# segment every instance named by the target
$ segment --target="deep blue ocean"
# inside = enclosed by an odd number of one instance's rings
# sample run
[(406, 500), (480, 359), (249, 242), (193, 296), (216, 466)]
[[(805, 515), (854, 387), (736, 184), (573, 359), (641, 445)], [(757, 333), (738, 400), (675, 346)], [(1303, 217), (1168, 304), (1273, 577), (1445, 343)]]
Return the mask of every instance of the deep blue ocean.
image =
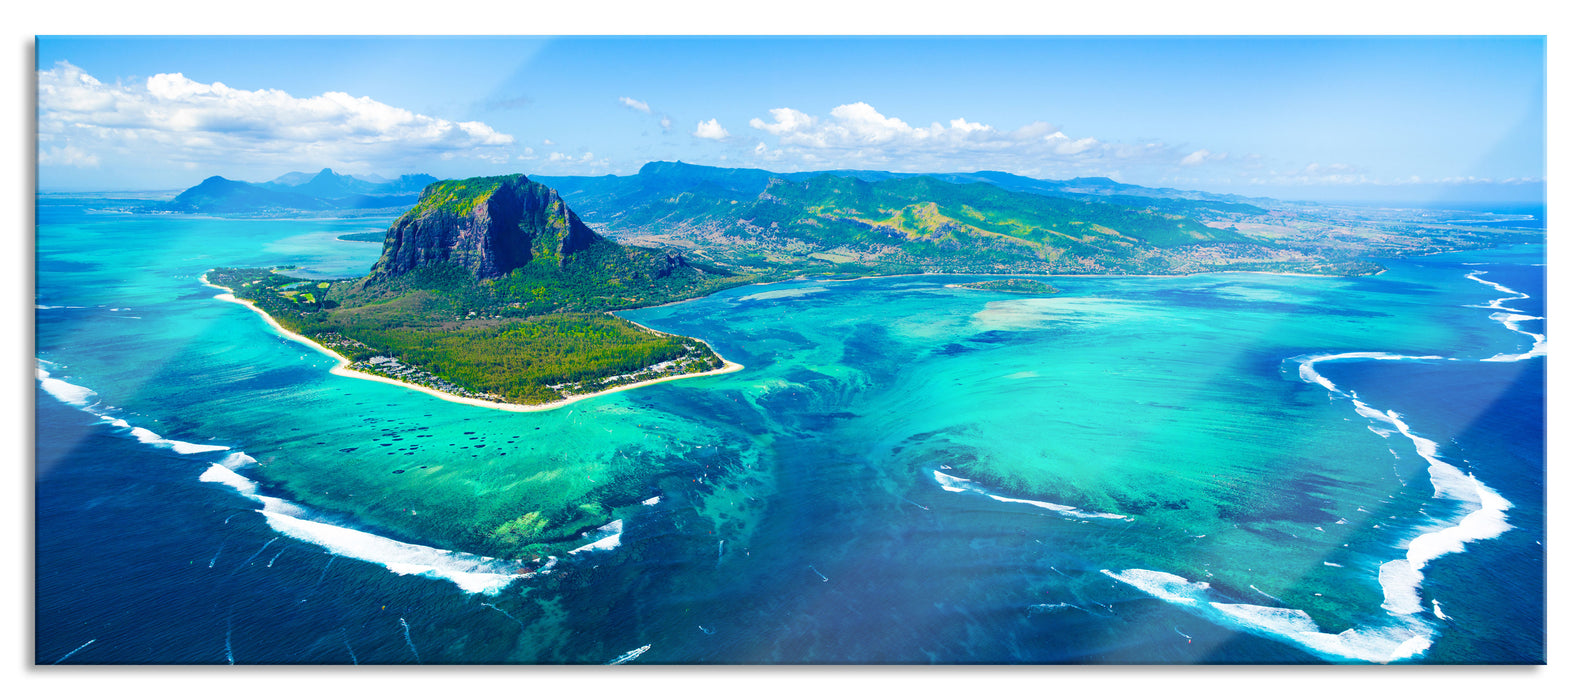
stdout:
[[(1173, 278), (1051, 278), (1060, 294), (1036, 299), (946, 286), (979, 278), (930, 276), (835, 282), (814, 279), (729, 290), (697, 301), (621, 314), (651, 327), (703, 338), (744, 371), (640, 388), (541, 413), (510, 413), (449, 403), (396, 387), (330, 375), (331, 360), (271, 332), (260, 318), (199, 281), (210, 267), (290, 264), (321, 278), (363, 274), (380, 248), (337, 236), (384, 228), (389, 218), (262, 221), (140, 216), (44, 197), (38, 212), (34, 663), (39, 664), (1038, 664), (1315, 663), (1530, 664), (1545, 662), (1546, 251), (1539, 245), (1387, 261), (1389, 273), (1356, 279), (1234, 274)], [(611, 523), (562, 548), (553, 566), (530, 575), (483, 552), (495, 527), (558, 500), (586, 501), (615, 476), (637, 475), (641, 491), (627, 503), (586, 505)]]

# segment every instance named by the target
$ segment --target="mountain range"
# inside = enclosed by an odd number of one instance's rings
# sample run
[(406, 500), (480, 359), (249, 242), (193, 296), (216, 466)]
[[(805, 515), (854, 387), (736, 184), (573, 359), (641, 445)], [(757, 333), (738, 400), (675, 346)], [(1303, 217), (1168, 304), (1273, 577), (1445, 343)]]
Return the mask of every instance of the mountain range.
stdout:
[(148, 209), (192, 213), (227, 214), (266, 214), (298, 211), (313, 212), (404, 207), (415, 204), (424, 188), (437, 179), (425, 174), (405, 175), (393, 180), (370, 180), (338, 174), (326, 168), (316, 174), (293, 172), (264, 183), (251, 183), (214, 176), (180, 193), (169, 202), (148, 205)]
[[(1406, 213), (1381, 210), (1370, 213), (1194, 191), (1135, 186), (1100, 177), (1048, 181), (1000, 172), (913, 174), (861, 170), (779, 173), (759, 169), (707, 167), (677, 162), (654, 162), (627, 176), (538, 176), (529, 181), (548, 188), (578, 222), (607, 242), (668, 251), (685, 259), (692, 269), (727, 269), (739, 274), (778, 277), (814, 273), (858, 275), (934, 272), (1009, 274), (1184, 274), (1230, 270), (1280, 271), (1325, 274), (1370, 274), (1382, 268), (1369, 258), (1481, 246), (1488, 236)], [(290, 173), (265, 183), (245, 183), (214, 177), (158, 206), (170, 211), (239, 215), (360, 210), (417, 205), (419, 186), (450, 193), (457, 186), (419, 174), (378, 182), (337, 174), (327, 169), (316, 174)], [(626, 298), (586, 288), (594, 297)]]
[(765, 271), (786, 266), (854, 273), (921, 271), (1012, 273), (1165, 273), (1211, 269), (1211, 260), (1268, 243), (1236, 231), (1233, 222), (1269, 212), (1256, 204), (1198, 193), (1130, 186), (1103, 177), (1050, 182), (999, 172), (912, 175), (877, 171), (786, 173), (656, 162), (629, 176), (535, 178), (553, 187), (594, 228), (619, 240), (686, 249), (696, 259), (749, 270)]

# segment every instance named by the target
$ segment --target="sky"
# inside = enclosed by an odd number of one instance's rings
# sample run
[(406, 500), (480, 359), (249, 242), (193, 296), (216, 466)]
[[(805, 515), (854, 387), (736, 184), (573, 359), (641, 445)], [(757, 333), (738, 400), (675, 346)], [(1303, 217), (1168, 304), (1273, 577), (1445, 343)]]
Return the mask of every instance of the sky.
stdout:
[(1102, 176), (1134, 184), (1286, 198), (1332, 200), (1543, 200), (1546, 182), (1546, 41), (1537, 36), (1285, 37), (755, 37), (741, 35), (689, 37), (37, 37), (37, 190), (52, 191), (182, 189), (213, 175), (254, 182), (327, 167), (344, 174), (390, 177), (420, 172), (443, 178), (522, 172), (543, 175), (626, 175), (655, 160), (775, 170), (873, 169), (906, 172), (1004, 171), (1044, 179)]

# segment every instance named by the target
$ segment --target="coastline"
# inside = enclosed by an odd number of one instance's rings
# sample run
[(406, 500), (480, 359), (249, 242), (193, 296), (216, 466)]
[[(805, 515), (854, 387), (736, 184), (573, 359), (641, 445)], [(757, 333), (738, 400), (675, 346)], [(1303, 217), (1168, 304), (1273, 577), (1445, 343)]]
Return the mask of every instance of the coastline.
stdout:
[[(746, 368), (722, 356), (705, 340), (692, 338), (702, 343), (724, 363), (722, 367), (708, 371), (664, 377), (627, 384), (587, 394), (578, 394), (544, 404), (515, 404), (464, 397), (427, 387), (351, 369), (351, 361), (338, 353), (282, 326), (274, 318), (251, 302), (235, 297), (233, 289), (210, 283), (205, 272), (199, 279), (202, 285), (225, 292), (213, 298), (244, 306), (263, 318), (278, 335), (300, 343), (336, 360), (337, 365), (329, 371), (334, 375), (389, 384), (420, 392), (444, 400), (478, 407), (515, 412), (534, 412), (555, 410), (582, 400), (669, 381), (732, 373)], [(1201, 275), (1224, 274), (1258, 274), (1283, 276), (1343, 278), (1347, 275), (1328, 275), (1271, 271), (1231, 270), (1198, 272), (1177, 275), (1086, 274), (1072, 273), (983, 275), (993, 277), (1008, 276), (1062, 278), (1183, 278)], [(764, 286), (800, 281), (816, 281), (822, 283), (848, 282), (867, 279), (944, 276), (980, 276), (973, 273), (924, 272), (889, 275), (869, 275), (839, 279), (820, 279), (806, 275), (774, 281), (749, 283), (741, 287)], [(604, 312), (656, 335), (674, 336), (617, 315), (615, 310)], [(656, 305), (662, 307), (693, 301), (696, 297)], [(946, 284), (947, 288), (960, 286)], [(1388, 269), (1372, 273), (1381, 274)]]
[(835, 279), (823, 279), (805, 275), (772, 282), (751, 283), (743, 286), (763, 286), (798, 281), (815, 281), (821, 283), (834, 283), (873, 279), (944, 276), (951, 277), (1003, 277), (1096, 279), (1150, 278), (1159, 279), (1180, 279), (1207, 275), (1240, 274), (1343, 279), (1354, 277), (1374, 276), (1388, 272), (1388, 268), (1367, 275), (1345, 275), (1253, 270), (1220, 270), (1175, 274), (1128, 274), (1106, 273), (1085, 274), (1079, 273), (996, 273), (940, 272), (906, 273), (890, 275), (872, 275)]
[[(534, 412), (555, 410), (582, 400), (663, 382), (736, 372), (745, 367), (714, 353), (725, 363), (723, 367), (705, 372), (692, 373), (659, 378), (627, 384), (593, 393), (573, 395), (560, 400), (543, 404), (515, 404), (482, 400), (459, 396), (427, 387), (350, 369), (351, 361), (338, 353), (282, 326), (271, 316), (252, 302), (236, 297), (232, 289), (208, 282), (206, 273), (198, 278), (204, 286), (224, 291), (213, 298), (244, 306), (263, 318), (278, 335), (302, 344), (336, 360), (337, 364), (329, 372), (334, 375), (389, 384), (420, 392), (444, 400), (478, 407), (515, 412)], [(670, 335), (627, 320), (652, 333)], [(699, 338), (712, 352), (713, 348)]]

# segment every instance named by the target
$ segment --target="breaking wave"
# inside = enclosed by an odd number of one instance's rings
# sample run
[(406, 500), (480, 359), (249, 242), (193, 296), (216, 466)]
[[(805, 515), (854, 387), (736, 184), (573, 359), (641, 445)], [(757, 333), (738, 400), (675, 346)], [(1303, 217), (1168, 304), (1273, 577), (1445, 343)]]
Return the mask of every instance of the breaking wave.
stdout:
[(216, 462), (200, 477), (201, 481), (223, 484), (256, 501), (271, 528), (289, 537), (320, 546), (332, 554), (380, 565), (399, 575), (414, 575), (450, 581), (466, 592), (496, 595), (517, 579), (531, 576), (518, 561), (506, 560), (407, 543), (370, 533), (317, 520), (307, 509), (280, 499), (261, 495), (255, 482)]
[(933, 472), (934, 478), (941, 488), (949, 492), (970, 492), (985, 496), (996, 501), (1029, 505), (1054, 512), (1066, 517), (1084, 519), (1114, 519), (1128, 521), (1132, 520), (1129, 516), (1108, 513), (1084, 511), (1071, 506), (1027, 499), (1019, 499), (998, 495), (967, 479), (951, 476), (936, 470)]
[[(524, 570), (522, 563), (402, 542), (370, 533), (321, 521), (305, 508), (282, 499), (261, 494), (257, 483), (235, 471), (256, 464), (256, 460), (238, 449), (213, 462), (199, 477), (200, 481), (224, 485), (260, 504), (259, 511), (274, 530), (295, 539), (317, 545), (334, 554), (381, 565), (395, 573), (448, 580), (469, 593), (497, 594), (515, 580), (534, 575)], [(43, 389), (62, 402), (80, 408), (119, 429), (143, 444), (187, 455), (232, 450), (228, 446), (200, 444), (165, 438), (154, 432), (98, 410), (97, 394), (90, 389), (69, 383), (54, 377), (43, 366), (48, 362), (40, 359), (34, 374)], [(619, 524), (617, 520), (614, 543), (619, 544)], [(554, 565), (551, 557), (540, 573)]]
[(1324, 657), (1339, 660), (1385, 663), (1413, 658), (1430, 648), (1433, 631), (1429, 626), (1413, 617), (1393, 617), (1392, 623), (1373, 627), (1349, 629), (1339, 633), (1325, 633), (1303, 610), (1219, 601), (1209, 583), (1191, 581), (1173, 574), (1143, 569), (1129, 569), (1118, 572), (1101, 570), (1105, 575), (1129, 585), (1153, 597), (1184, 607), (1217, 624), (1296, 644)]

